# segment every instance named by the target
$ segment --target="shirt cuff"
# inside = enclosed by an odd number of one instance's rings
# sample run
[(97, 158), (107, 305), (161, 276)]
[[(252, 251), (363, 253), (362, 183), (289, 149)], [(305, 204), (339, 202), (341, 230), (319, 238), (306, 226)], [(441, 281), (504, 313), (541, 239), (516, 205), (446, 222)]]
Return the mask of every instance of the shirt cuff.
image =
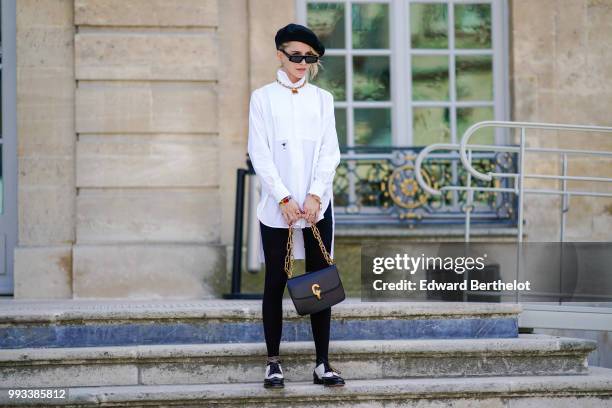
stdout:
[(325, 190), (326, 185), (316, 179), (312, 182), (312, 183), (308, 193), (317, 195), (318, 197), (322, 199), (323, 194)]
[(277, 205), (284, 198), (291, 194), (287, 188), (283, 185), (279, 185), (276, 189), (275, 188), (274, 195)]

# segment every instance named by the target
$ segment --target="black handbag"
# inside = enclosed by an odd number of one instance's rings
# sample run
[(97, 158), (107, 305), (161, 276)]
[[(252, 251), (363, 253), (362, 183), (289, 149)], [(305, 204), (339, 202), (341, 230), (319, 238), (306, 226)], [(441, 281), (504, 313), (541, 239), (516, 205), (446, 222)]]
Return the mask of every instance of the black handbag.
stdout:
[(287, 284), (288, 290), (297, 312), (300, 316), (315, 313), (339, 303), (345, 299), (345, 292), (335, 263), (326, 249), (323, 243), (317, 227), (313, 224), (311, 227), (313, 234), (318, 241), (320, 247), (328, 266), (320, 270), (306, 273), (292, 278), (293, 260), (293, 227), (289, 227), (287, 247), (287, 252), (285, 260), (285, 271), (288, 277)]

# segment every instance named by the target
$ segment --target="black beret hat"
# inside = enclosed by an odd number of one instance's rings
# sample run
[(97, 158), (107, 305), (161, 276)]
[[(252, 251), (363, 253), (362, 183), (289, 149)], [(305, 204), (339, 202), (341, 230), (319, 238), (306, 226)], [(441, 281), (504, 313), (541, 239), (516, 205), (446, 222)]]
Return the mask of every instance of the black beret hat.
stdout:
[(315, 33), (307, 27), (299, 24), (290, 23), (277, 31), (275, 38), (276, 47), (278, 50), (282, 43), (290, 41), (299, 41), (310, 45), (321, 57), (325, 53), (325, 48)]

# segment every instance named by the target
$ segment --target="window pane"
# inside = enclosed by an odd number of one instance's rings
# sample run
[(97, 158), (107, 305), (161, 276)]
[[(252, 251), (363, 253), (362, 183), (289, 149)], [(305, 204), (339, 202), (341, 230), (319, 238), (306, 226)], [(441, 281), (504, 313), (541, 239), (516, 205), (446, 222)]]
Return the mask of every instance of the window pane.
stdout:
[(418, 146), (428, 145), (434, 143), (445, 142), (447, 143), (451, 141), (450, 122), (450, 117), (449, 108), (442, 107), (438, 108), (413, 108), (413, 145)]
[(322, 69), (320, 66), (317, 76), (313, 79), (312, 83), (317, 85), (329, 91), (333, 94), (336, 101), (346, 101), (346, 80), (345, 57), (341, 56), (324, 56), (321, 61)]
[(352, 5), (352, 26), (353, 48), (376, 48), (389, 49), (389, 19), (388, 4), (361, 3)]
[(309, 3), (307, 7), (307, 25), (315, 32), (326, 48), (345, 48), (345, 21), (344, 4), (340, 3)]
[[(466, 108), (457, 108), (457, 141), (459, 142), (463, 136), (463, 135), (469, 126), (481, 121), (494, 119), (493, 108), (491, 107), (470, 107)], [(477, 130), (469, 140), (469, 144), (494, 144), (494, 129), (490, 128), (482, 128)]]
[(457, 99), (462, 100), (493, 100), (493, 95), (492, 56), (456, 56)]
[(388, 201), (385, 197), (385, 191), (381, 189), (381, 185), (385, 185), (385, 178), (390, 172), (387, 160), (365, 160), (357, 161), (355, 168), (355, 172), (357, 179), (355, 184), (356, 196), (356, 204), (361, 207), (381, 207), (384, 201)]
[(347, 146), (347, 129), (346, 125), (347, 121), (346, 116), (346, 108), (335, 108), (335, 119), (336, 129), (338, 140), (340, 146)]
[(354, 125), (355, 140), (355, 145), (382, 146), (391, 146), (391, 112), (389, 108), (354, 108), (355, 126)]
[(411, 48), (448, 48), (448, 31), (447, 8), (447, 4), (431, 4), (413, 3), (410, 6), (411, 41)]
[(412, 96), (413, 100), (449, 100), (449, 81), (448, 56), (420, 56), (414, 55), (412, 58)]
[(353, 59), (353, 88), (354, 92), (353, 99), (357, 101), (373, 100), (374, 101), (386, 101), (390, 100), (390, 76), (389, 57), (385, 56), (355, 56)]
[(491, 48), (491, 8), (489, 4), (455, 4), (455, 42), (456, 48)]

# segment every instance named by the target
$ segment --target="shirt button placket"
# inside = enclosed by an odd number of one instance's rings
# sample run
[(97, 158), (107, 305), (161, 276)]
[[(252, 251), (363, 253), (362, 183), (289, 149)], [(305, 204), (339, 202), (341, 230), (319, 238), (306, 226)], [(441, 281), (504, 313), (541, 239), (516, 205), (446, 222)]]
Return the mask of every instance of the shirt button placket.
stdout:
[[(298, 205), (301, 207), (303, 203), (304, 193), (304, 176), (303, 171), (304, 165), (302, 140), (298, 136), (298, 132), (296, 128), (298, 125), (298, 104), (295, 100), (301, 94), (291, 94), (292, 118), (292, 133), (294, 144), (293, 158), (296, 168), (299, 169), (298, 173), (296, 190), (298, 195)], [(305, 220), (300, 218), (299, 223), (300, 227), (305, 228)]]

